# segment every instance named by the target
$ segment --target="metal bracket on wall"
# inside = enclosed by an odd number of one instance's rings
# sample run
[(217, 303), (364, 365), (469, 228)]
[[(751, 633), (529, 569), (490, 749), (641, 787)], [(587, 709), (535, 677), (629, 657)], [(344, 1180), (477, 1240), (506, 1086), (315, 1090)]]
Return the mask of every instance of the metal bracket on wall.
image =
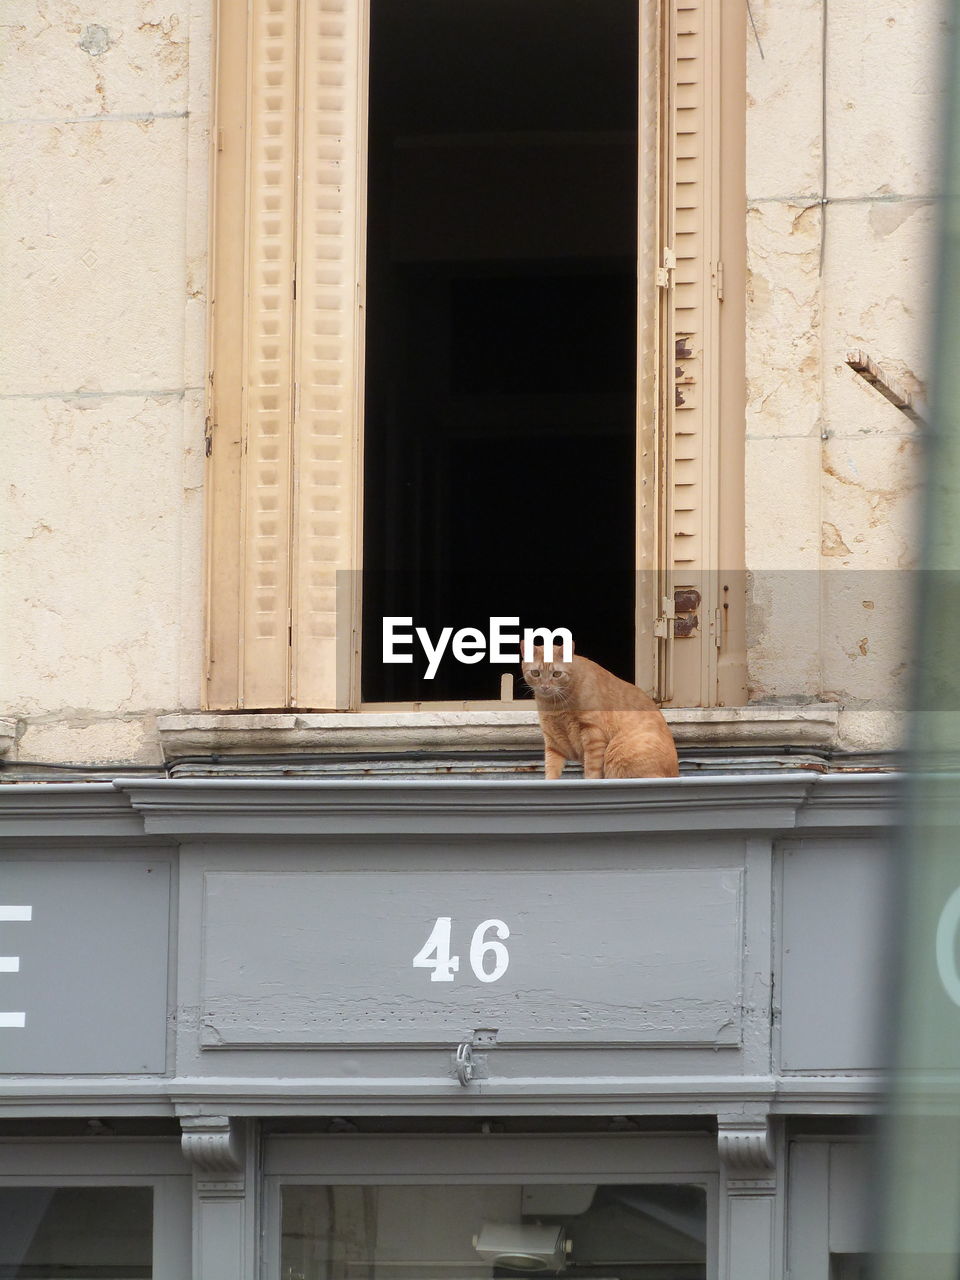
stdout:
[(474, 1078), (474, 1068), (472, 1044), (465, 1040), (458, 1045), (455, 1056), (455, 1072), (460, 1085), (464, 1087), (468, 1086)]
[(475, 1029), (471, 1038), (460, 1043), (455, 1053), (453, 1061), (454, 1072), (460, 1084), (465, 1087), (475, 1080), (487, 1078), (487, 1060), (485, 1054), (475, 1054), (474, 1050), (496, 1047), (498, 1030), (494, 1028)]
[(242, 1135), (237, 1121), (227, 1116), (182, 1116), (180, 1120), (182, 1133), (181, 1146), (183, 1153), (193, 1166), (197, 1180), (198, 1193), (215, 1198), (232, 1197), (243, 1194), (244, 1180), (244, 1161)]
[(745, 1194), (768, 1192), (775, 1187), (775, 1159), (773, 1137), (768, 1116), (754, 1118), (739, 1116), (728, 1119), (723, 1117), (718, 1118), (718, 1148), (721, 1164), (725, 1167), (728, 1190)]

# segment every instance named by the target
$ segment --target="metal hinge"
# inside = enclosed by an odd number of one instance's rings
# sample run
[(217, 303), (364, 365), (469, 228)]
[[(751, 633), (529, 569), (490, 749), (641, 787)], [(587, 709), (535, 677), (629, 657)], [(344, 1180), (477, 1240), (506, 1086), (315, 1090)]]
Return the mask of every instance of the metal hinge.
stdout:
[(718, 301), (723, 301), (724, 295), (724, 265), (722, 261), (718, 261), (715, 268), (714, 279)]
[(711, 624), (711, 628), (713, 632), (716, 648), (719, 650), (722, 646), (722, 613), (720, 608), (714, 609), (714, 616)]
[(215, 425), (211, 416), (207, 415), (205, 419), (204, 428), (204, 448), (206, 457), (210, 457), (212, 453), (213, 441), (213, 433)]
[(676, 617), (674, 602), (671, 597), (664, 596), (661, 601), (662, 611), (654, 623), (653, 631), (656, 637), (665, 638), (670, 638), (670, 622)]
[(676, 256), (675, 251), (671, 248), (664, 248), (663, 255), (663, 262), (661, 266), (657, 268), (656, 279), (657, 286), (663, 288), (667, 288), (671, 287), (672, 281), (671, 273), (676, 269)]

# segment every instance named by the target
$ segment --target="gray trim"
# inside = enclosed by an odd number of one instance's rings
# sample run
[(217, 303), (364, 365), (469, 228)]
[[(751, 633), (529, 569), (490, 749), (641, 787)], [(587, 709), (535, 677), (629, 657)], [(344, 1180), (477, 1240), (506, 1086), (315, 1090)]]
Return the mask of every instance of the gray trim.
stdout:
[[(396, 1080), (354, 1081), (284, 1078), (281, 1091), (275, 1078), (253, 1080), (237, 1077), (157, 1079), (151, 1089), (142, 1078), (6, 1078), (3, 1083), (3, 1113), (9, 1118), (37, 1116), (287, 1116), (291, 1117), (469, 1115), (633, 1115), (662, 1116), (713, 1115), (743, 1107), (784, 1115), (871, 1115), (877, 1113), (889, 1091), (890, 1079), (880, 1073), (839, 1076), (700, 1076), (642, 1077), (630, 1082), (614, 1077), (605, 1088), (592, 1080), (586, 1088), (576, 1078), (552, 1083), (532, 1079), (523, 1089), (511, 1082), (485, 1090), (481, 1096), (465, 1097), (455, 1082)], [(634, 1083), (635, 1092), (626, 1094), (623, 1084)]]
[(834, 828), (871, 830), (891, 824), (899, 791), (899, 774), (818, 775), (800, 771), (792, 773), (703, 776), (663, 779), (546, 782), (526, 779), (326, 780), (194, 779), (118, 780), (115, 784), (141, 816), (145, 833), (185, 836), (227, 835), (408, 836), (600, 834), (622, 832), (782, 831)]
[(405, 779), (116, 778), (113, 782), (29, 783), (0, 785), (0, 840), (46, 837), (63, 839), (234, 836), (476, 836), (688, 832), (866, 831), (887, 828), (896, 821), (903, 775), (891, 772), (827, 774), (799, 771), (749, 774), (696, 775), (673, 779), (601, 780), (565, 779), (551, 784), (538, 779), (500, 777)]

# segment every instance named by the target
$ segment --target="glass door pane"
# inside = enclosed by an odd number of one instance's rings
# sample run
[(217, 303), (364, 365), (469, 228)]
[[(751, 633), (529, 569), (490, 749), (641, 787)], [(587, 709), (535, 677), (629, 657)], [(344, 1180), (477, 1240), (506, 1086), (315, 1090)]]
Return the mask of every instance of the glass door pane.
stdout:
[(153, 1249), (153, 1189), (149, 1186), (82, 1186), (60, 1187), (25, 1186), (0, 1188), (0, 1280), (151, 1280)]
[(281, 1280), (518, 1280), (534, 1274), (568, 1280), (704, 1280), (706, 1273), (706, 1192), (703, 1186), (682, 1184), (590, 1185), (539, 1185), (345, 1186), (287, 1185), (281, 1189)]

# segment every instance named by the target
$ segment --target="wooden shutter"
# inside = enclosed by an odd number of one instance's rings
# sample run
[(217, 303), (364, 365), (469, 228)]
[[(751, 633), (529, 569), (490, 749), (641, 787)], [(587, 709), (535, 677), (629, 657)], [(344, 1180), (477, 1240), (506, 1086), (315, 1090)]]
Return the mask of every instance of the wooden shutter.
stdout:
[[(327, 708), (357, 706), (360, 517), (360, 367), (362, 343), (362, 126), (366, 92), (362, 0), (221, 0), (218, 14), (211, 397), (208, 431), (207, 673), (205, 706), (224, 709)], [(641, 0), (640, 19), (637, 679), (674, 706), (736, 701), (742, 696), (742, 581), (725, 593), (719, 574), (742, 565), (743, 237), (743, 15), (720, 0)], [(671, 614), (692, 589), (701, 592), (696, 625), (685, 638)]]
[[(660, 265), (662, 356), (662, 461), (660, 497), (660, 694), (669, 705), (706, 706), (742, 698), (742, 542), (743, 320), (742, 297), (728, 302), (731, 290), (742, 292), (745, 203), (742, 185), (743, 91), (742, 18), (718, 0), (667, 0), (665, 23), (662, 240)], [(722, 495), (721, 476), (729, 478), (729, 490)]]
[(319, 708), (348, 706), (356, 665), (351, 649), (359, 603), (356, 568), (360, 541), (359, 390), (362, 304), (358, 255), (361, 55), (356, 5), (338, 0), (311, 0), (303, 4), (302, 55), (302, 176), (298, 259), (297, 336), (298, 407), (295, 430), (296, 502), (293, 537), (292, 649), (294, 706)]
[(248, 6), (221, 0), (218, 29), (211, 412), (208, 424), (208, 610), (206, 706), (213, 708), (337, 707), (348, 704), (350, 661), (337, 686), (337, 571), (353, 569), (356, 555), (358, 279), (357, 244), (358, 22), (353, 4), (323, 0), (251, 0)]

